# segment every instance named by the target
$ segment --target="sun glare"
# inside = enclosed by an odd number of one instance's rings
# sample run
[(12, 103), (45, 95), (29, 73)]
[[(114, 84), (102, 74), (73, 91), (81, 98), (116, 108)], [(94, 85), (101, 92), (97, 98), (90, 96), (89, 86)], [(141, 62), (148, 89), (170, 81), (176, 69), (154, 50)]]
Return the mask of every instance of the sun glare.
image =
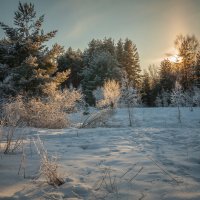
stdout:
[(173, 55), (168, 58), (171, 62), (176, 63), (180, 63), (182, 60), (182, 58), (176, 54), (174, 55)]

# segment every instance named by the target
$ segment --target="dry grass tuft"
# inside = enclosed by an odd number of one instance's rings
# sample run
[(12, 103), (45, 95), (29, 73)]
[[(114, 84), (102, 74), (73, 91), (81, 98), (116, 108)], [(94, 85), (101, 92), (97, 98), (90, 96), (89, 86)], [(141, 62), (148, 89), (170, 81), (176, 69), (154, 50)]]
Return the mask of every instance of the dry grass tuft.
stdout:
[(59, 166), (58, 164), (57, 157), (51, 156), (49, 156), (46, 149), (45, 149), (43, 144), (39, 136), (38, 136), (37, 140), (34, 140), (35, 145), (38, 153), (40, 156), (40, 163), (41, 161), (40, 170), (40, 176), (43, 176), (46, 180), (49, 185), (58, 186), (64, 184), (64, 179), (59, 175), (58, 170)]

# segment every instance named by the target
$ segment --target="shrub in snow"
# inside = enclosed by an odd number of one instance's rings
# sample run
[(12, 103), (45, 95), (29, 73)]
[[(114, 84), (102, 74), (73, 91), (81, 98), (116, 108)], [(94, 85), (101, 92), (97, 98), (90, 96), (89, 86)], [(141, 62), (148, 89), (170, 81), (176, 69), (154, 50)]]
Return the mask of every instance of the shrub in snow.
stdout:
[(6, 118), (8, 124), (12, 123), (12, 120), (17, 119), (27, 123), (27, 125), (40, 128), (60, 128), (69, 127), (70, 123), (67, 116), (67, 112), (73, 111), (75, 109), (77, 101), (81, 100), (82, 96), (80, 92), (75, 90), (67, 90), (67, 89), (62, 92), (55, 89), (54, 84), (51, 84), (51, 87), (45, 87), (44, 91), (47, 95), (47, 97), (39, 99), (39, 98), (26, 99), (19, 95), (17, 98), (12, 99), (7, 103), (3, 107), (3, 114)]
[(95, 97), (97, 102), (96, 104), (98, 108), (116, 108), (121, 95), (121, 91), (120, 86), (118, 82), (114, 80), (109, 80), (104, 83), (103, 87), (99, 88), (93, 92), (93, 94)]
[(15, 99), (10, 100), (10, 102), (5, 104), (3, 108), (3, 114), (8, 125), (12, 124), (12, 122), (15, 118), (26, 123), (29, 126), (45, 128), (58, 128), (65, 127), (68, 123), (68, 121), (65, 115), (62, 114), (65, 114), (58, 111), (52, 103), (47, 103), (43, 102), (39, 99), (32, 99), (27, 101), (25, 100), (20, 96), (19, 96)]
[(67, 127), (71, 124), (70, 123), (67, 117), (67, 114), (62, 110), (61, 109), (60, 105), (57, 104), (57, 102), (51, 101), (45, 102), (39, 99), (32, 99), (25, 105), (26, 107), (26, 111), (28, 111), (26, 117), (26, 119), (29, 125), (30, 126), (42, 128), (62, 128)]
[(47, 84), (46, 84), (43, 90), (43, 91), (47, 96), (47, 101), (55, 103), (59, 109), (68, 113), (69, 112), (75, 111), (75, 110), (78, 105), (79, 104), (83, 103), (83, 96), (80, 90), (77, 90), (73, 88), (68, 89), (58, 90), (57, 87), (56, 83), (49, 83)]

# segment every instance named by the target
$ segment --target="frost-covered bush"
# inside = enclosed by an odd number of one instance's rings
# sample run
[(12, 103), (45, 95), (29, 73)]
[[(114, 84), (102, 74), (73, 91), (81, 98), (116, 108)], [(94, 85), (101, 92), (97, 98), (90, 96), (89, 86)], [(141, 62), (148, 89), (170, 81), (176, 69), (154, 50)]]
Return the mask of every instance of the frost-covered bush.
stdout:
[(46, 84), (43, 91), (47, 96), (48, 101), (53, 102), (59, 107), (60, 107), (60, 110), (62, 110), (66, 112), (70, 112), (75, 111), (76, 108), (79, 103), (80, 105), (82, 101), (83, 103), (83, 96), (80, 90), (77, 90), (73, 88), (60, 90), (57, 90), (57, 86), (56, 83), (48, 83), (50, 84)]
[(57, 103), (58, 102), (51, 101), (45, 102), (39, 99), (31, 99), (26, 105), (26, 109), (28, 112), (26, 118), (27, 121), (30, 126), (44, 128), (62, 128), (66, 127), (70, 125), (69, 120), (66, 113), (65, 113)]
[(171, 102), (172, 106), (174, 106), (179, 107), (184, 105), (185, 103), (185, 95), (180, 85), (181, 84), (176, 83), (176, 85), (174, 89), (173, 91), (172, 89), (171, 98)]
[(62, 92), (53, 88), (53, 83), (51, 86), (52, 88), (48, 87), (48, 91), (46, 91), (47, 96), (44, 98), (36, 98), (26, 99), (21, 96), (15, 97), (17, 98), (10, 99), (8, 103), (4, 104), (3, 109), (3, 115), (6, 119), (8, 124), (12, 124), (13, 120), (17, 119), (24, 122), (29, 126), (43, 128), (61, 128), (68, 127), (70, 124), (69, 120), (67, 116), (67, 113), (75, 109), (77, 101), (81, 100), (82, 96), (80, 92), (75, 90), (67, 90), (67, 89)]
[(128, 78), (127, 73), (124, 72), (123, 75), (122, 81), (121, 92), (120, 103), (125, 106), (128, 107), (135, 107), (141, 104), (141, 98), (139, 94), (136, 89), (131, 86), (132, 84), (130, 86)]
[(122, 88), (122, 92), (121, 101), (122, 104), (125, 104), (125, 106), (132, 107), (136, 107), (140, 104), (141, 100), (139, 95), (135, 89), (131, 87), (129, 87), (126, 89), (127, 88)]
[(95, 97), (97, 102), (96, 105), (99, 108), (116, 108), (121, 95), (121, 91), (120, 86), (118, 82), (114, 80), (109, 80), (104, 83), (103, 87), (99, 88), (93, 92), (93, 94)]
[(26, 121), (24, 120), (28, 114), (27, 113), (26, 108), (23, 99), (24, 98), (20, 95), (15, 98), (11, 98), (6, 101), (8, 102), (4, 102), (4, 104), (2, 106), (2, 114), (1, 118), (5, 121), (6, 124), (11, 125), (15, 125), (17, 121)]
[(21, 97), (16, 97), (18, 98), (14, 99), (8, 103), (5, 104), (3, 108), (3, 116), (5, 116), (6, 121), (8, 125), (12, 124), (12, 123), (15, 118), (26, 123), (29, 126), (44, 128), (63, 128), (69, 126), (69, 121), (65, 112), (61, 111), (56, 102), (45, 102), (39, 99), (34, 98), (29, 100), (25, 100)]

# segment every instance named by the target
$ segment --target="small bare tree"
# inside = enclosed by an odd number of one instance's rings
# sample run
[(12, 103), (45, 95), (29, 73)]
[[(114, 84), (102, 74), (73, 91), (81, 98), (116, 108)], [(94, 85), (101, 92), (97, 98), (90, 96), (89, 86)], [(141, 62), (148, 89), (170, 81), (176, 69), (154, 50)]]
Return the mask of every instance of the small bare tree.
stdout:
[(171, 101), (172, 105), (177, 107), (178, 111), (178, 120), (180, 124), (181, 122), (181, 113), (180, 108), (184, 103), (185, 99), (183, 91), (180, 84), (177, 82), (176, 81), (175, 87), (171, 94)]
[(122, 90), (121, 88), (122, 93), (121, 98), (121, 102), (126, 106), (128, 110), (129, 120), (129, 125), (132, 126), (133, 126), (133, 108), (138, 105), (140, 104), (140, 97), (137, 92), (138, 91), (134, 89), (134, 88), (130, 86), (129, 81), (127, 77), (127, 75), (124, 71), (123, 75), (122, 84)]

